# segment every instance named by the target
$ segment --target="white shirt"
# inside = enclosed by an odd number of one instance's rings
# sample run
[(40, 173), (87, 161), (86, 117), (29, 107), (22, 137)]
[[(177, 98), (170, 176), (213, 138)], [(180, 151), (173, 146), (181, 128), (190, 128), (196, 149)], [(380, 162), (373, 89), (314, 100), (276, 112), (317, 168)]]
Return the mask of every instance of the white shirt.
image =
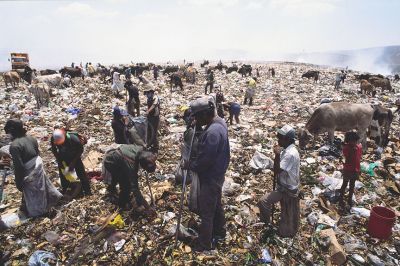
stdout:
[(115, 82), (120, 80), (120, 72), (119, 74), (116, 70), (113, 74), (113, 81)]
[(300, 174), (300, 157), (298, 152), (294, 144), (291, 144), (285, 149), (281, 152), (280, 161), (280, 167), (283, 171), (279, 175), (279, 179), (278, 184), (285, 188), (292, 190), (298, 189), (300, 182), (299, 176)]

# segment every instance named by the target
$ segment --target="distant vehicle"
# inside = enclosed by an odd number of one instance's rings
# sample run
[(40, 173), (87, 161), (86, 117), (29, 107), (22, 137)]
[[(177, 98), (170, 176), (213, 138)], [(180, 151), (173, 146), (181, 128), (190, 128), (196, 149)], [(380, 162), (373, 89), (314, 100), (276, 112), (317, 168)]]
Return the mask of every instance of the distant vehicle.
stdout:
[(29, 66), (29, 57), (27, 53), (11, 53), (11, 64), (12, 70), (19, 72), (23, 72), (25, 67), (25, 66)]

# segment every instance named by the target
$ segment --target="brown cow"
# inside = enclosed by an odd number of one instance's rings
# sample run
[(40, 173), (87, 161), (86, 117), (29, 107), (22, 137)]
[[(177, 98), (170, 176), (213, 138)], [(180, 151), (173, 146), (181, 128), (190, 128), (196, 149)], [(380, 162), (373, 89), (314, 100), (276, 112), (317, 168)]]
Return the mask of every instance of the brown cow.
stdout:
[(361, 93), (363, 93), (368, 94), (372, 96), (375, 96), (376, 92), (374, 87), (371, 83), (366, 80), (362, 80), (360, 81), (360, 85)]
[(380, 146), (385, 146), (388, 144), (391, 124), (393, 120), (394, 116), (392, 111), (391, 110), (380, 105), (375, 105), (374, 108), (375, 110), (373, 116), (373, 120), (377, 121), (379, 126), (381, 129), (381, 136), (377, 136), (378, 138), (374, 141)]
[(383, 90), (385, 90), (392, 91), (392, 87), (390, 83), (390, 80), (386, 78), (370, 78), (369, 81), (374, 87), (379, 87)]
[(7, 84), (11, 84), (14, 89), (16, 83), (19, 87), (20, 78), (19, 74), (16, 72), (14, 71), (4, 72), (3, 76), (5, 83), (6, 88), (9, 85)]

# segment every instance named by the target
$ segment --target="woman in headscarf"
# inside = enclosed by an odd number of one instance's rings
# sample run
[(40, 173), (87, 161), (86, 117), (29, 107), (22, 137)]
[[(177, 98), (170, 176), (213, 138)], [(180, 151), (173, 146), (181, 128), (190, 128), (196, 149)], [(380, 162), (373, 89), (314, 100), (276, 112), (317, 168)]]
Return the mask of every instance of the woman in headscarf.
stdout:
[(51, 207), (57, 204), (62, 195), (53, 185), (46, 175), (45, 171), (44, 171), (42, 158), (40, 157), (37, 140), (31, 136), (26, 135), (26, 130), (24, 129), (22, 121), (15, 119), (11, 119), (6, 122), (4, 129), (6, 133), (11, 135), (13, 141), (10, 146), (10, 153), (13, 161), (15, 176), (15, 182), (17, 187), (23, 194), (21, 206), (21, 210), (25, 212), (28, 216), (33, 217), (42, 215), (48, 212)]
[(120, 144), (129, 144), (128, 133), (128, 126), (127, 115), (128, 115), (125, 110), (121, 109), (117, 106), (113, 108), (113, 115), (112, 126), (114, 134), (115, 139), (115, 143)]

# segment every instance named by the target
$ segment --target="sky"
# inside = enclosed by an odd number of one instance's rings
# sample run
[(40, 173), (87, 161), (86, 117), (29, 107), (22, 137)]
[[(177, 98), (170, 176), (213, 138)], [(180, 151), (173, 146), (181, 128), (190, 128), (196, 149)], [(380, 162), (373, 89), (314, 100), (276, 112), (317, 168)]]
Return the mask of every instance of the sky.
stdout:
[(8, 60), (10, 52), (26, 52), (30, 54), (31, 65), (38, 68), (69, 65), (73, 62), (89, 62), (109, 64), (136, 62), (159, 62), (183, 60), (191, 61), (204, 59), (217, 60), (279, 60), (283, 54), (294, 53), (347, 50), (400, 44), (399, 17), (400, 0), (207, 0), (153, 0), (149, 1), (123, 0), (70, 1), (66, 0), (28, 1), (0, 1), (0, 20), (2, 27), (0, 38), (0, 70), (9, 69), (11, 64)]

